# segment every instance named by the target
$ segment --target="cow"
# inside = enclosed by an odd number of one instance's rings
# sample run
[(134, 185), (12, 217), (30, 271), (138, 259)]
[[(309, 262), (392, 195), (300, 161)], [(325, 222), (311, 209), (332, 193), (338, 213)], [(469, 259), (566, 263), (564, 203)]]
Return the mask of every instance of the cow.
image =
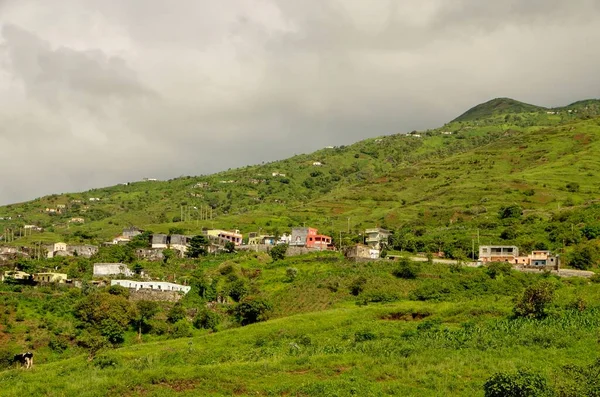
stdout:
[(18, 364), (21, 368), (29, 369), (33, 367), (33, 353), (31, 352), (28, 352), (24, 353), (16, 354), (13, 359), (13, 362)]

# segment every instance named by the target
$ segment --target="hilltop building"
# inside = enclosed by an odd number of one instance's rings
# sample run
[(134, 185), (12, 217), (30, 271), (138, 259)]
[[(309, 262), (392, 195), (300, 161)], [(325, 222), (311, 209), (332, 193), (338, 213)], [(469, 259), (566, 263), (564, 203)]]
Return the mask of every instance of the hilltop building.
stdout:
[(45, 273), (37, 273), (33, 275), (33, 280), (38, 283), (65, 283), (67, 280), (67, 274), (61, 273), (54, 273), (49, 272)]
[(491, 262), (506, 262), (515, 263), (515, 260), (519, 255), (518, 247), (514, 246), (489, 246), (485, 245), (479, 247), (479, 260), (484, 263)]
[(388, 243), (389, 238), (391, 234), (388, 230), (377, 227), (378, 228), (371, 228), (365, 230), (365, 241), (368, 246), (374, 249), (379, 250), (383, 249)]
[(192, 287), (168, 282), (154, 281), (147, 281), (119, 280), (111, 280), (111, 286), (116, 285), (135, 290), (146, 289), (163, 292), (171, 291), (180, 292), (186, 295), (191, 289)]
[(290, 246), (302, 247), (311, 248), (317, 248), (323, 250), (332, 248), (332, 239), (330, 236), (322, 235), (318, 234), (318, 230), (316, 228), (304, 227), (296, 227), (292, 229)]
[(128, 267), (126, 264), (120, 263), (97, 263), (93, 265), (93, 277), (103, 277), (119, 275), (123, 275), (127, 277), (132, 277), (134, 274)]

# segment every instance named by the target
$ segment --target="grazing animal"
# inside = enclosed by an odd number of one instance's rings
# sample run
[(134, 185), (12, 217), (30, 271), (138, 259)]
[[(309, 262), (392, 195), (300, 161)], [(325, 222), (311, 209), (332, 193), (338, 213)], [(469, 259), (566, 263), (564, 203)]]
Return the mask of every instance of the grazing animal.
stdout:
[(13, 359), (13, 362), (18, 363), (20, 367), (27, 369), (28, 369), (32, 368), (33, 364), (33, 353), (31, 352), (28, 352), (24, 353), (16, 354)]

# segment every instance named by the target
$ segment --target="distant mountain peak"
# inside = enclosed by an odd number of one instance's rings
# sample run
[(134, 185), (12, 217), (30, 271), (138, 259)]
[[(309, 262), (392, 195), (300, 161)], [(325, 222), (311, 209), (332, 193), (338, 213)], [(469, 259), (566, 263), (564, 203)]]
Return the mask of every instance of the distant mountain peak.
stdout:
[(475, 120), (501, 114), (524, 113), (545, 111), (546, 108), (522, 102), (509, 98), (496, 98), (478, 105), (470, 109), (452, 121), (468, 121)]

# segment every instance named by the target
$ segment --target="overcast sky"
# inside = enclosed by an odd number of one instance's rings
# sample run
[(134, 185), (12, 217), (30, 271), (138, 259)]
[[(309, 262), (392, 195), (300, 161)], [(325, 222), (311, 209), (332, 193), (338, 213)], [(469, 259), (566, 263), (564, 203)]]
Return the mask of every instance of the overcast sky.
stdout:
[(600, 0), (419, 0), (176, 0), (0, 0), (0, 204), (32, 199), (46, 194), (85, 190), (148, 177), (164, 179), (185, 175), (207, 174), (229, 168), (279, 159), (333, 145), (348, 144), (368, 137), (440, 126), (474, 105), (495, 97), (509, 97), (544, 106), (564, 105), (580, 99), (600, 97), (600, 39)]

